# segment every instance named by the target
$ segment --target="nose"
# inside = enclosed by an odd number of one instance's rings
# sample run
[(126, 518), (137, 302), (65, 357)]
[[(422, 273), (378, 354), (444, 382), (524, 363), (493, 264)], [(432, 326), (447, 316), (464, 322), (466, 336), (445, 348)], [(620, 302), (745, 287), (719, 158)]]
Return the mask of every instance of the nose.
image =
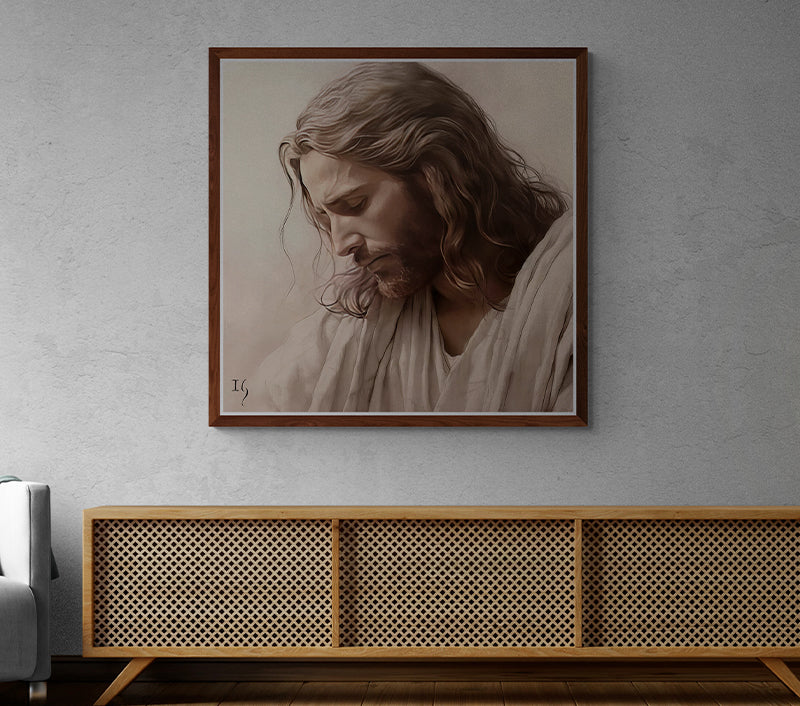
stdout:
[(362, 237), (354, 226), (353, 219), (349, 218), (345, 216), (333, 215), (330, 222), (330, 231), (333, 247), (335, 254), (343, 257), (355, 253), (363, 242)]

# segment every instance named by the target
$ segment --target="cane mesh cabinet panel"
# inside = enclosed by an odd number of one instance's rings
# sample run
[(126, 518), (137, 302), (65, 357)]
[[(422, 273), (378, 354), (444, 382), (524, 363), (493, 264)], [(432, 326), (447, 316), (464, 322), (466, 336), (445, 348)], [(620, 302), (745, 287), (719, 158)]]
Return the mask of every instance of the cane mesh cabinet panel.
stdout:
[(757, 647), (770, 646), (797, 647), (800, 643), (800, 525), (799, 521), (759, 520), (710, 520), (664, 521), (629, 520), (625, 521), (588, 521), (583, 523), (583, 646), (666, 647)]
[(568, 521), (432, 520), (359, 520), (340, 523), (340, 625), (342, 646), (391, 647), (489, 647), (568, 646), (574, 644), (574, 524)]
[(800, 508), (383, 507), (111, 507), (85, 510), (84, 653), (88, 656), (256, 656), (372, 658), (433, 657), (719, 657), (800, 658)]
[(322, 520), (293, 521), (221, 520), (179, 520), (107, 519), (94, 522), (94, 646), (99, 647), (204, 647), (321, 646), (330, 644), (331, 605), (329, 524)]

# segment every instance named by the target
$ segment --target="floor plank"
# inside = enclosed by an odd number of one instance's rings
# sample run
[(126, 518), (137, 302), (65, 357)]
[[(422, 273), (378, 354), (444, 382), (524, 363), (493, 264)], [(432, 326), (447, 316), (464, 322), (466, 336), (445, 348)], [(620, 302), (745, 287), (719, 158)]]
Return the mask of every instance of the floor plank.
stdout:
[(368, 682), (305, 682), (292, 702), (292, 706), (333, 706), (361, 706), (368, 686)]
[(575, 706), (575, 702), (570, 693), (568, 686), (563, 682), (502, 682), (502, 689), (505, 706)]
[[(383, 682), (247, 682), (175, 682), (170, 684), (137, 680), (112, 702), (110, 706), (189, 706), (193, 704), (231, 706), (454, 706), (458, 705), (489, 706), (656, 706), (800, 706), (800, 699), (778, 682), (688, 682), (556, 682)], [(91, 706), (108, 685), (103, 682), (66, 682), (50, 681), (48, 685), (48, 706)], [(27, 685), (21, 682), (0, 684), (0, 705), (5, 706), (26, 706)]]
[(218, 706), (236, 685), (232, 682), (175, 682), (165, 683), (137, 681), (132, 684), (118, 697), (111, 702), (113, 706), (119, 705), (133, 706)]
[(106, 689), (107, 684), (95, 682), (84, 682), (60, 683), (50, 681), (48, 685), (48, 691), (47, 706), (92, 706), (95, 702)]
[(569, 682), (568, 684), (571, 695), (575, 702), (576, 706), (648, 706), (631, 682)]
[(0, 704), (12, 706), (23, 705), (27, 704), (27, 697), (26, 686), (21, 682), (5, 682), (0, 684)]
[(789, 689), (777, 682), (758, 683), (738, 682), (702, 682), (701, 687), (721, 706), (797, 706), (800, 701)]
[(435, 697), (434, 702), (435, 706), (503, 706), (503, 696), (500, 682), (435, 682)]
[(778, 681), (772, 681), (768, 682), (756, 682), (752, 683), (752, 686), (763, 692), (774, 696), (778, 696), (783, 699), (788, 699), (787, 704), (792, 704), (792, 706), (797, 706), (800, 702), (800, 698), (793, 694), (785, 685)]
[(433, 706), (435, 683), (431, 682), (370, 682), (362, 706)]
[(227, 694), (222, 702), (222, 706), (290, 706), (301, 687), (303, 682), (245, 682), (237, 684), (231, 692)]
[(718, 706), (716, 700), (710, 695), (696, 682), (634, 682), (634, 685), (649, 706)]

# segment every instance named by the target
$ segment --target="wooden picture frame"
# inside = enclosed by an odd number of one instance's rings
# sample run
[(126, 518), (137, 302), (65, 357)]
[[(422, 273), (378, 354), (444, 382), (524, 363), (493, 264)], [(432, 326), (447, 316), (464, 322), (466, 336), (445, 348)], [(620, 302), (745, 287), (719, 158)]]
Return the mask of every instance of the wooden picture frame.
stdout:
[[(209, 425), (214, 426), (585, 426), (587, 422), (587, 223), (587, 50), (583, 48), (357, 48), (210, 48), (209, 53)], [(442, 240), (426, 257), (442, 259), (441, 272), (409, 295), (394, 268), (403, 253), (419, 253), (420, 247), (402, 249), (412, 238), (404, 230), (389, 258), (364, 236), (367, 221), (349, 218), (364, 253), (355, 245), (340, 247), (339, 212), (313, 200), (333, 183), (300, 178), (300, 165), (307, 153), (278, 152), (281, 139), (295, 128), (296, 117), (323, 87), (368, 63), (380, 77), (394, 66), (400, 73), (423, 72), (414, 87), (428, 82), (431, 71), (480, 106), (477, 112), (495, 126), (505, 156), (515, 155), (525, 161), (508, 168), (561, 195), (564, 206), (530, 230), (530, 248), (514, 267), (501, 268), (499, 253), (513, 248), (506, 243), (495, 247), (491, 233), (478, 246), (464, 238), (461, 250)], [(373, 309), (363, 318), (327, 312), (314, 298), (344, 263), (367, 280)], [(416, 208), (416, 186), (423, 184), (423, 200), (442, 232), (464, 233), (448, 219), (447, 193), (464, 193), (462, 188), (445, 189), (458, 167), (440, 171), (444, 185), (435, 196), (430, 173), (387, 177)], [(467, 316), (458, 317), (452, 335), (439, 302), (455, 280), (457, 295), (469, 295), (485, 313), (463, 331)], [(410, 318), (427, 337), (421, 351), (437, 346), (434, 365), (413, 348), (414, 330), (402, 327), (406, 303), (427, 297), (426, 314)], [(488, 208), (478, 203), (465, 218), (475, 224), (485, 211), (519, 212), (503, 201), (515, 190), (480, 184), (475, 193), (500, 193)], [(490, 273), (465, 285), (457, 277), (470, 253)], [(378, 208), (374, 190), (387, 169), (366, 165), (377, 176), (367, 197), (347, 208)], [(396, 237), (387, 224), (402, 208), (379, 213), (380, 234)], [(324, 165), (364, 164), (329, 153), (319, 162)], [(378, 317), (395, 308), (401, 312), (396, 319)], [(405, 267), (413, 282), (417, 265)], [(359, 346), (369, 325), (370, 342)], [(552, 246), (553, 260), (541, 265)], [(337, 306), (346, 298), (337, 290)], [(328, 246), (343, 257), (329, 256)]]

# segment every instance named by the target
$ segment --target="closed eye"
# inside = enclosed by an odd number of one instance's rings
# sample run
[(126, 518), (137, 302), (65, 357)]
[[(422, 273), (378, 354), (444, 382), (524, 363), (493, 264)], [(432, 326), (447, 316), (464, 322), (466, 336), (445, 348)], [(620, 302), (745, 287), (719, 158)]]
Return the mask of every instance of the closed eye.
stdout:
[(336, 203), (331, 206), (331, 210), (346, 215), (354, 215), (361, 212), (365, 206), (367, 200), (365, 196), (357, 199), (342, 201)]
[(326, 203), (324, 208), (313, 208), (313, 215), (320, 223), (329, 224), (330, 220), (330, 214), (346, 216), (355, 216), (361, 213), (367, 205), (368, 196), (361, 196), (359, 197), (346, 197), (340, 198), (330, 203)]

